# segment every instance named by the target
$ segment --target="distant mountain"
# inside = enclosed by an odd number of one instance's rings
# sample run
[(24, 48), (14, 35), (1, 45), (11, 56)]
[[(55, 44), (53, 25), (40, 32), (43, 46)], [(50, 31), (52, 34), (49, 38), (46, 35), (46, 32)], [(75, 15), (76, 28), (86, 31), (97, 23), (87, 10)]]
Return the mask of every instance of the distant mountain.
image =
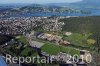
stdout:
[(0, 4), (0, 8), (18, 8), (30, 5), (26, 3), (13, 3), (11, 4)]
[(100, 9), (100, 0), (85, 0), (81, 1), (73, 3), (51, 3), (47, 5), (53, 5), (66, 7), (77, 8), (89, 8)]
[(20, 12), (21, 11), (25, 13), (30, 13), (39, 12), (52, 13), (62, 13), (71, 14), (75, 13), (88, 14), (90, 12), (82, 10), (68, 7), (61, 6), (61, 3), (60, 5), (58, 4), (59, 5), (55, 4), (42, 4), (44, 5), (38, 4), (34, 4), (20, 8)]
[(0, 5), (0, 13), (2, 14), (3, 13), (7, 13), (8, 16), (10, 11), (11, 16), (12, 14), (15, 15), (17, 14), (18, 15), (22, 14), (21, 15), (25, 14), (23, 15), (38, 14), (40, 15), (41, 13), (49, 15), (47, 14), (51, 15), (50, 14), (56, 15), (55, 14), (57, 15), (59, 14), (66, 15), (71, 15), (69, 16), (75, 15), (73, 16), (79, 15), (77, 16), (84, 15), (82, 16), (86, 15), (87, 16), (100, 15), (100, 3), (99, 5), (100, 1), (100, 0), (82, 0), (82, 1), (71, 3), (56, 3), (42, 4), (12, 4)]
[(95, 8), (93, 9), (97, 8), (95, 9), (100, 9), (100, 0), (82, 0), (84, 1), (73, 3), (71, 3), (69, 4), (75, 7), (82, 8)]

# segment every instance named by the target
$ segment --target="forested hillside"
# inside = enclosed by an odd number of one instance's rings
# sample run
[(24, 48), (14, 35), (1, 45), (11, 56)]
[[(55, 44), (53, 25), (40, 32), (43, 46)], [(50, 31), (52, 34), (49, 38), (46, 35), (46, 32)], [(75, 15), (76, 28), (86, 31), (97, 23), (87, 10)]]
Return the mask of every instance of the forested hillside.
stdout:
[(94, 16), (96, 17), (73, 17), (66, 19), (59, 20), (65, 22), (65, 25), (63, 27), (63, 31), (69, 31), (73, 32), (84, 33), (82, 34), (87, 33), (93, 33), (95, 35), (100, 35), (100, 17), (98, 16)]

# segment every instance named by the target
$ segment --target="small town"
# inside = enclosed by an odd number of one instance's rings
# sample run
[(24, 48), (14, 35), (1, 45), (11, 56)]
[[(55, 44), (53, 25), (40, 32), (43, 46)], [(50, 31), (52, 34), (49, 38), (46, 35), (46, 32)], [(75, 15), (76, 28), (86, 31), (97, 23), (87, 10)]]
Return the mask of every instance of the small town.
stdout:
[(0, 33), (4, 34), (8, 34), (9, 36), (9, 34), (16, 35), (25, 33), (30, 31), (31, 30), (38, 28), (40, 28), (40, 30), (44, 29), (42, 30), (55, 31), (60, 31), (61, 30), (63, 25), (64, 25), (64, 22), (59, 22), (57, 21), (61, 18), (51, 19), (53, 18), (50, 19), (46, 17), (14, 17), (16, 18), (12, 17), (13, 18), (4, 18), (0, 19)]
[[(37, 56), (37, 53), (41, 56), (48, 57), (53, 57), (55, 61), (71, 64), (77, 65), (76, 64), (74, 61), (73, 63), (73, 59), (72, 57), (75, 55), (77, 55), (81, 61), (79, 61), (76, 63), (86, 64), (85, 63), (91, 60), (91, 55), (89, 51), (87, 50), (81, 50), (76, 48), (72, 48), (68, 46), (72, 45), (72, 41), (67, 39), (66, 38), (74, 34), (71, 32), (60, 32), (65, 24), (64, 22), (59, 22), (60, 19), (68, 18), (70, 17), (17, 17), (13, 18), (15, 17), (11, 17), (9, 18), (4, 18), (0, 19), (0, 34), (5, 35), (10, 35), (14, 36), (11, 40), (1, 45), (1, 48), (5, 48), (7, 49), (11, 48), (14, 49), (12, 48), (14, 45), (16, 50), (20, 50), (21, 51), (21, 55), (24, 56), (28, 56), (30, 52), (30, 55), (35, 53), (32, 53), (32, 49), (29, 48), (34, 48), (34, 51), (37, 52), (36, 54)], [(50, 50), (52, 48), (53, 50), (53, 46), (54, 46), (56, 51), (54, 52)], [(67, 61), (70, 57), (71, 55), (72, 60), (70, 58), (70, 61)], [(89, 56), (88, 60), (87, 61), (86, 57)], [(77, 38), (78, 35), (79, 34), (75, 34)], [(95, 44), (95, 40), (90, 39), (93, 41), (94, 41), (93, 44), (94, 42)], [(13, 55), (9, 49), (10, 54)], [(25, 50), (27, 50), (28, 49), (27, 53)], [(73, 51), (70, 51), (71, 49)], [(85, 61), (83, 62), (82, 62), (83, 60)], [(24, 50), (21, 49), (23, 48)], [(75, 53), (72, 52), (74, 51)], [(19, 53), (18, 51), (17, 54)], [(81, 35), (80, 33), (79, 35)], [(69, 51), (67, 51), (68, 49)], [(4, 50), (3, 52), (5, 52)], [(6, 55), (5, 53), (4, 55)], [(82, 59), (83, 57), (84, 59)], [(8, 64), (10, 64), (9, 62)], [(46, 49), (47, 48), (49, 49)], [(70, 53), (72, 54), (69, 54)]]

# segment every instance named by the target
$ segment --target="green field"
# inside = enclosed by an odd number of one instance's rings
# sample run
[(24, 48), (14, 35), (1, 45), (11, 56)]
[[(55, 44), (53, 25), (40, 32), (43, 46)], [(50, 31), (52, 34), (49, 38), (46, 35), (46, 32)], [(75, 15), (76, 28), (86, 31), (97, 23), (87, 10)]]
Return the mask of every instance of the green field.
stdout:
[(24, 44), (28, 45), (29, 43), (24, 35), (19, 35), (21, 36), (16, 36), (16, 39)]
[(80, 52), (78, 50), (74, 49), (75, 48), (61, 46), (52, 44), (45, 44), (44, 47), (43, 45), (41, 49), (47, 53), (51, 55), (56, 55), (60, 52), (62, 52), (73, 55), (76, 54), (78, 54), (79, 56)]
[[(89, 39), (90, 36), (91, 36), (91, 34), (86, 34), (86, 35), (83, 35), (78, 33), (73, 33), (72, 35), (69, 36), (63, 36), (63, 37), (65, 40), (67, 40), (71, 42), (71, 44), (76, 46), (80, 46), (80, 47), (89, 47), (92, 46), (92, 41), (91, 42), (90, 41), (89, 42), (86, 41)], [(88, 44), (88, 43), (91, 43), (91, 44)], [(92, 39), (93, 40), (93, 39)], [(95, 40), (94, 40), (95, 41)]]
[[(91, 41), (91, 40), (87, 40), (89, 41), (87, 42), (83, 40), (81, 42), (75, 39), (77, 37), (73, 38), (71, 36), (66, 38), (66, 37), (64, 38), (71, 40), (73, 45), (77, 46), (88, 47), (92, 48), (93, 48), (94, 46), (95, 49), (93, 50), (97, 51), (95, 50), (96, 49), (98, 49), (99, 53), (100, 52), (99, 48), (100, 50), (100, 39), (99, 41), (100, 37), (100, 16), (94, 16), (88, 17), (89, 16), (85, 17), (75, 17), (67, 18), (59, 20), (60, 22), (64, 22), (66, 24), (63, 26), (62, 33), (64, 31), (65, 32), (69, 32), (83, 34), (83, 35), (91, 33), (93, 34), (90, 36), (89, 35), (89, 39), (95, 39)], [(94, 42), (99, 42), (97, 43), (96, 43), (93, 45), (92, 46), (92, 47), (91, 46), (90, 44), (89, 46), (90, 43), (93, 44), (91, 43), (91, 42), (95, 43)]]

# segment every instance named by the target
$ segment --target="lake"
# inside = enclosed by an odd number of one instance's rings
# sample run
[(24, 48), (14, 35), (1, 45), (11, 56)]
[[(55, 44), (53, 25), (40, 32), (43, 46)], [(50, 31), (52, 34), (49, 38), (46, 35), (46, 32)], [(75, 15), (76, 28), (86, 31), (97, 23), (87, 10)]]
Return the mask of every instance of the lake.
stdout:
[(28, 13), (23, 13), (17, 14), (6, 16), (3, 17), (34, 17), (38, 16), (43, 17), (49, 17), (54, 15), (59, 16), (100, 16), (100, 9), (80, 9), (83, 10), (91, 12), (89, 14), (75, 13), (53, 13), (49, 12), (51, 13), (42, 12)]

